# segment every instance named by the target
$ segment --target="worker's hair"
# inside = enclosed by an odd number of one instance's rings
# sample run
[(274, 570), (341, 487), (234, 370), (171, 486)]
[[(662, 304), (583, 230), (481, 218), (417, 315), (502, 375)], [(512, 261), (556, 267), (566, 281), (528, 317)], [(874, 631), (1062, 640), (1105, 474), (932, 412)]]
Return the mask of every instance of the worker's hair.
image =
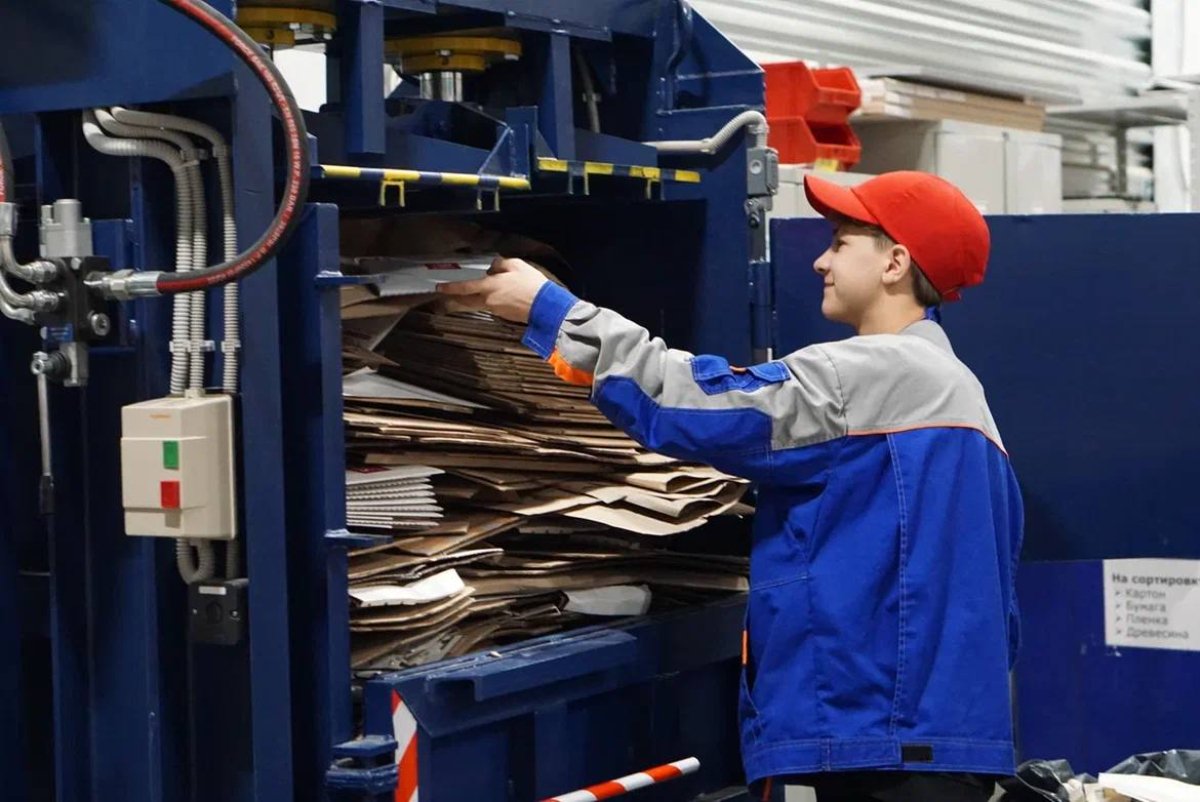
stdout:
[[(940, 292), (936, 289), (915, 260), (911, 259), (914, 295), (918, 303), (925, 307), (939, 307), (943, 302), (943, 298)], [(898, 243), (880, 227), (851, 220), (838, 221), (842, 224), (853, 226), (874, 239), (877, 249), (882, 252), (892, 248)]]

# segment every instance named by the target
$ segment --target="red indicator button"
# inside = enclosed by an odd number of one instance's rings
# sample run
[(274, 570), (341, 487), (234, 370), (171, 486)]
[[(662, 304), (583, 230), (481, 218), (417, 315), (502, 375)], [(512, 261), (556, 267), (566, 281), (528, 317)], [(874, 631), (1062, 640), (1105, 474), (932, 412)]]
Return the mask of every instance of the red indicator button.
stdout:
[(165, 509), (180, 509), (180, 483), (177, 481), (164, 481), (160, 483), (161, 507)]

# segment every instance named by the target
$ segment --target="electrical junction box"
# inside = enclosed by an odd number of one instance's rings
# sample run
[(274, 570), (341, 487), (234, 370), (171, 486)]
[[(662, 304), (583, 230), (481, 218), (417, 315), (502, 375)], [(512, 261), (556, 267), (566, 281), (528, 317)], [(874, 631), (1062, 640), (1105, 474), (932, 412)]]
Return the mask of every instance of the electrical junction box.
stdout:
[(247, 607), (248, 579), (200, 581), (189, 585), (189, 638), (195, 643), (230, 646), (239, 644), (245, 637), (247, 626)]
[(122, 490), (127, 535), (198, 539), (232, 540), (236, 535), (236, 509), (232, 398), (226, 395), (161, 398), (123, 407), (121, 444)]

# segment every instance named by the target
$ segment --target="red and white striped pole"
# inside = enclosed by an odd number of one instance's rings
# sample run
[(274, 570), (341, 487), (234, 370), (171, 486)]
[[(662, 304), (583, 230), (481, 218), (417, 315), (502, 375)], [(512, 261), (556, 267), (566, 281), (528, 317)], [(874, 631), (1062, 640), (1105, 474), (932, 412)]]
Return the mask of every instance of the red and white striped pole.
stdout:
[(697, 771), (700, 766), (699, 760), (693, 757), (687, 758), (583, 789), (547, 799), (542, 802), (596, 802), (618, 796), (656, 784), (672, 780)]

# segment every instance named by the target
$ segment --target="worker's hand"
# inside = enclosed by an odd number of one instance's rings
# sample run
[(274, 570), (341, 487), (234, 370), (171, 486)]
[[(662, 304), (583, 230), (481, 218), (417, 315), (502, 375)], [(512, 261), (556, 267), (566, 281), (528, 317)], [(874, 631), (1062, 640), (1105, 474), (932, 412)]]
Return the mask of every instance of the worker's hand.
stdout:
[(454, 297), (458, 302), (470, 307), (486, 310), (497, 316), (513, 322), (527, 323), (532, 305), (542, 287), (548, 280), (544, 275), (531, 265), (519, 259), (497, 258), (493, 263), (486, 278), (470, 281), (448, 283), (437, 286), (439, 293)]

